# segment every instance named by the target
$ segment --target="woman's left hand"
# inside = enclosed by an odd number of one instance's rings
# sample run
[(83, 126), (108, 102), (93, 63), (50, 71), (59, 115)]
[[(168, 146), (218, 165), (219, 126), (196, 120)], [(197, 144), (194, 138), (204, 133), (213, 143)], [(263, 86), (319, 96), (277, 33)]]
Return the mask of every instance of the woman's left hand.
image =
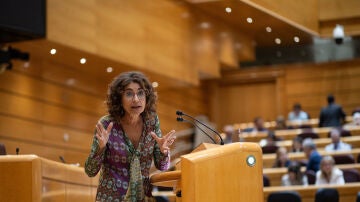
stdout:
[(176, 138), (176, 136), (174, 136), (175, 132), (175, 130), (172, 130), (164, 136), (163, 137), (159, 137), (153, 132), (151, 132), (152, 137), (154, 138), (160, 147), (161, 152), (166, 155), (168, 155), (170, 148), (171, 144), (172, 145)]

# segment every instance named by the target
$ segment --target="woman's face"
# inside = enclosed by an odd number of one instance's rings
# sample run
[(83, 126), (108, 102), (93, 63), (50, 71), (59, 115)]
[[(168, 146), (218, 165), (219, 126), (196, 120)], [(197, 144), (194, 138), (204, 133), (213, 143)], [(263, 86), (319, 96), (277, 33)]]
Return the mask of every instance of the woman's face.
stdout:
[(326, 161), (321, 164), (321, 168), (322, 172), (323, 172), (329, 175), (329, 173), (330, 175), (333, 167), (333, 164), (330, 162)]
[(124, 91), (122, 94), (122, 101), (123, 107), (125, 111), (125, 114), (132, 116), (138, 116), (144, 111), (146, 103), (146, 93), (145, 89), (142, 89), (138, 83), (133, 82), (126, 86)]

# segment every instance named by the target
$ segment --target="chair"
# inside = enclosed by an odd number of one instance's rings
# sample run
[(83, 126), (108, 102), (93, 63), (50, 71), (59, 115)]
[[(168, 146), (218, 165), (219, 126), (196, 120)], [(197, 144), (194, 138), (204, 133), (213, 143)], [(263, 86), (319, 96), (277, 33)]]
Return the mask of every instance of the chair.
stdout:
[(315, 195), (315, 202), (339, 202), (339, 194), (337, 190), (338, 189), (330, 188), (322, 188), (317, 191)]
[(301, 202), (301, 198), (298, 192), (292, 191), (277, 191), (279, 192), (274, 192), (269, 194), (267, 201), (268, 202), (281, 202), (285, 201), (294, 202)]
[(343, 173), (344, 179), (346, 183), (353, 182), (360, 182), (360, 174), (358, 170), (354, 169), (342, 169)]
[(263, 186), (265, 187), (269, 187), (270, 185), (270, 180), (268, 176), (264, 175), (263, 176)]
[(318, 139), (319, 137), (320, 136), (316, 133), (312, 132), (308, 131), (310, 132), (303, 132), (299, 134), (298, 133), (298, 137), (301, 137), (303, 139), (310, 138), (314, 139)]
[[(338, 128), (340, 132), (340, 136), (343, 137), (347, 137), (352, 136), (350, 131), (349, 130), (341, 129), (343, 128)], [(330, 138), (331, 131), (328, 132), (328, 137)]]
[(311, 185), (315, 184), (316, 179), (316, 175), (315, 171), (311, 170), (307, 170), (306, 172), (305, 170), (305, 175), (306, 175), (308, 180), (308, 184)]
[(335, 164), (351, 164), (355, 163), (355, 161), (352, 155), (334, 155), (333, 157), (335, 161)]
[(278, 148), (278, 146), (274, 145), (266, 145), (262, 147), (262, 150), (263, 154), (276, 153), (276, 152)]
[(6, 149), (4, 144), (0, 143), (0, 155), (6, 155), (7, 153), (6, 154)]
[(358, 192), (357, 195), (356, 202), (360, 202), (360, 192)]

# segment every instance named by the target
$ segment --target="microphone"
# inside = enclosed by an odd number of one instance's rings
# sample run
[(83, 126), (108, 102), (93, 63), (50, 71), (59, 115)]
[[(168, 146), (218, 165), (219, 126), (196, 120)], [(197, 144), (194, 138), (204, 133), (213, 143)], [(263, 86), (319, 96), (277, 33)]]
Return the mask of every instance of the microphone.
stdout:
[[(220, 134), (218, 134), (220, 133), (216, 131), (207, 125), (195, 118), (189, 115), (184, 113), (181, 111), (177, 110), (176, 113), (176, 115), (181, 116), (178, 118), (182, 118), (182, 116), (185, 116), (190, 118), (196, 122), (202, 125), (213, 132), (219, 137), (221, 142), (219, 143), (222, 145), (224, 145), (224, 142)], [(205, 131), (204, 133), (206, 134)], [(195, 123), (194, 125), (196, 125)]]
[(177, 117), (177, 121), (180, 122), (186, 122), (190, 123), (199, 129), (207, 136), (212, 140), (214, 144), (217, 144), (215, 140), (200, 127), (195, 123), (192, 121), (184, 119), (181, 117)]
[(19, 153), (19, 149), (20, 150), (17, 146), (16, 151), (16, 155), (20, 154)]

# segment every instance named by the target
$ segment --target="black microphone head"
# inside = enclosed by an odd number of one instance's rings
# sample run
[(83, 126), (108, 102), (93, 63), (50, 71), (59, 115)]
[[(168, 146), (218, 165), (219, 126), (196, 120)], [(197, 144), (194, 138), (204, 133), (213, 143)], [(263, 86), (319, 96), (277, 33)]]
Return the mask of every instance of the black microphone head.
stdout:
[(177, 121), (179, 122), (183, 122), (185, 120), (181, 117), (177, 117)]
[(176, 111), (176, 115), (180, 115), (179, 116), (183, 115), (183, 112), (178, 110)]
[(17, 146), (16, 150), (16, 154), (19, 154), (19, 150), (20, 150)]

